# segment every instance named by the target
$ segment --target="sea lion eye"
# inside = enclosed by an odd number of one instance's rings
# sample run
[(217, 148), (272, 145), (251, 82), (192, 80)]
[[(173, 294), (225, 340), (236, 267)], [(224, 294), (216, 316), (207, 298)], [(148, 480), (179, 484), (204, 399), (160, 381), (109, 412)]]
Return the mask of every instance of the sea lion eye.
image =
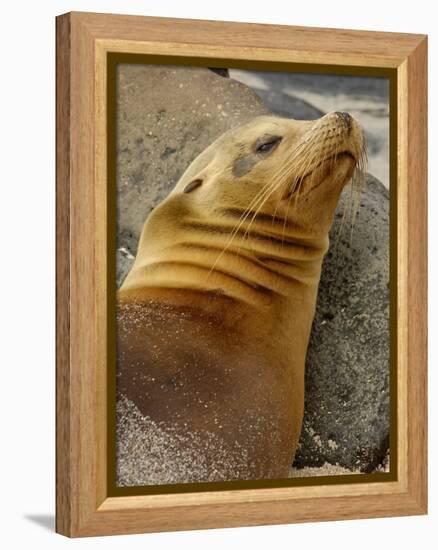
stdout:
[(185, 187), (183, 192), (185, 193), (189, 193), (200, 186), (203, 182), (203, 180), (201, 179), (196, 179), (192, 181)]
[(266, 153), (270, 152), (279, 144), (283, 137), (279, 136), (275, 136), (264, 140), (264, 141), (258, 144), (256, 144), (256, 152), (259, 153)]

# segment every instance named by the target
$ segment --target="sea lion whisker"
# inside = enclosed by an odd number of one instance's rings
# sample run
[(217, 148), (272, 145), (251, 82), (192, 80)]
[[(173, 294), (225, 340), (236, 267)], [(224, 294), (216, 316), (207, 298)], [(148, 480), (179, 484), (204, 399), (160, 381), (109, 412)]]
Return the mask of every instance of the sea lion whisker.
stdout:
[(260, 205), (259, 205), (250, 222), (245, 233), (249, 235), (250, 230), (255, 218), (260, 211), (275, 191), (278, 186), (274, 181), (270, 186), (269, 191)]
[(302, 141), (293, 150), (291, 154), (288, 158), (284, 166), (281, 166), (279, 170), (275, 172), (272, 178), (274, 181), (282, 180), (286, 174), (286, 178), (294, 168), (294, 161), (303, 154), (302, 148), (304, 151), (307, 144)]
[[(271, 178), (271, 182), (268, 188), (268, 193), (265, 194), (265, 198), (259, 206), (256, 212), (253, 216), (247, 229), (248, 234), (249, 232), (255, 217), (270, 197), (275, 191), (283, 186), (283, 182), (281, 176), (279, 179), (278, 172)], [(274, 222), (279, 203), (278, 200), (276, 206), (272, 220), (272, 225)], [(292, 171), (292, 164), (289, 164), (285, 173), (287, 176), (287, 172)], [(294, 150), (292, 157), (293, 158), (298, 155), (298, 151), (299, 147)]]
[[(272, 177), (270, 186), (268, 188), (268, 193), (266, 193), (264, 199), (258, 207), (249, 224), (245, 233), (249, 235), (252, 225), (256, 216), (260, 211), (272, 195), (277, 189), (282, 187), (282, 180), (281, 178), (277, 181)], [(279, 202), (278, 200), (277, 203), (272, 221), (273, 225)], [(286, 213), (286, 217), (284, 221), (284, 226), (286, 223), (287, 215)], [(284, 227), (283, 230), (284, 232)]]
[[(283, 179), (286, 179), (284, 174), (283, 177), (279, 178), (279, 182), (274, 185), (271, 186), (271, 192), (264, 201), (259, 207), (252, 219), (246, 231), (249, 232), (255, 217), (275, 190), (283, 186)], [(282, 242), (284, 241), (284, 237), (287, 217), (289, 212), (289, 204), (284, 218), (283, 227), (283, 231), (282, 233), (283, 237)], [(280, 198), (277, 202), (272, 220), (272, 226), (274, 221), (280, 201)], [(289, 164), (290, 169), (286, 173), (286, 174), (291, 171), (293, 165)], [(275, 178), (273, 182), (275, 183)]]
[(317, 155), (314, 150), (309, 150), (305, 156), (301, 159), (301, 163), (296, 168), (297, 173), (302, 175), (295, 179), (294, 183), (289, 192), (290, 195), (295, 195), (295, 204), (298, 199), (298, 195), (297, 191), (302, 185), (304, 180), (310, 173), (310, 167), (312, 166)]
[(270, 193), (267, 194), (265, 198), (259, 206), (254, 214), (251, 219), (245, 233), (249, 237), (251, 230), (252, 225), (257, 215), (261, 210), (268, 200), (269, 200), (276, 188), (276, 186), (273, 186), (270, 192)]
[(356, 164), (354, 171), (350, 180), (350, 191), (347, 203), (344, 207), (341, 222), (334, 241), (334, 251), (336, 251), (341, 236), (348, 218), (350, 218), (350, 243), (352, 242), (354, 226), (359, 208), (362, 190), (365, 180), (367, 157), (366, 145), (364, 141), (360, 150), (355, 152)]
[[(285, 220), (286, 220), (289, 213), (289, 210), (291, 203), (292, 194), (290, 194), (288, 198), (287, 206), (286, 211)], [(286, 226), (285, 222), (283, 225), (282, 240), (282, 248), (284, 244), (285, 230), (285, 224)]]
[[(225, 246), (223, 250), (218, 256), (211, 268), (211, 272), (213, 271), (218, 262), (221, 258), (223, 254), (231, 245), (235, 236), (249, 215), (251, 211), (259, 201), (261, 195), (263, 198), (265, 190), (263, 188), (256, 196), (254, 200), (250, 204), (247, 209), (245, 213), (236, 225), (228, 242)], [(208, 278), (210, 274), (208, 274), (207, 277)]]
[(256, 215), (260, 212), (264, 205), (279, 185), (275, 178), (271, 178), (267, 185), (265, 187), (263, 191), (257, 204), (253, 204), (251, 208), (257, 208), (250, 223), (250, 227)]

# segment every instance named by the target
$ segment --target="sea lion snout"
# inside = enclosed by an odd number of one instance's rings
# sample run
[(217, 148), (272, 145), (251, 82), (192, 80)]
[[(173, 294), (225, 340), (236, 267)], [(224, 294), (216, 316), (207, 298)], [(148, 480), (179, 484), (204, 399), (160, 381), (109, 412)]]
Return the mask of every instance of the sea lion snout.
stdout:
[(339, 119), (341, 119), (345, 125), (348, 131), (350, 131), (352, 126), (352, 119), (351, 115), (347, 112), (335, 112)]
[(348, 152), (356, 159), (360, 156), (364, 147), (364, 142), (362, 129), (357, 121), (350, 113), (337, 111), (329, 113), (317, 120), (306, 135), (304, 136), (306, 141), (310, 141), (314, 145), (316, 145), (316, 151), (321, 150), (322, 156), (331, 148), (332, 152), (336, 154)]

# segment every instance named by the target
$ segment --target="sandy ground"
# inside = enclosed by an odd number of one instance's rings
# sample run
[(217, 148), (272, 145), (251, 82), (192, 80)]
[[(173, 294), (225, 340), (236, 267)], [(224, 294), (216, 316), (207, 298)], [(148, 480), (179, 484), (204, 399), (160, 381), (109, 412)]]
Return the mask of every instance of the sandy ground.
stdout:
[[(192, 470), (207, 480), (211, 474), (215, 480), (215, 465), (206, 461), (204, 455), (205, 441), (197, 440), (196, 436), (191, 436), (190, 445), (176, 432), (164, 430), (149, 418), (142, 415), (135, 405), (127, 399), (122, 397), (117, 404), (118, 423), (117, 468), (117, 479), (120, 486), (154, 485), (158, 483), (178, 483), (181, 477), (189, 480)], [(214, 438), (208, 441), (208, 445), (215, 449), (216, 464), (222, 472), (226, 464), (234, 464), (237, 470), (233, 472), (233, 468), (227, 466), (231, 480), (234, 476), (239, 477), (239, 470), (245, 469), (245, 462), (247, 458), (241, 449), (237, 449), (233, 456), (229, 456), (229, 448), (225, 452)], [(320, 467), (291, 468), (289, 478), (295, 478), (344, 475), (353, 474), (361, 474), (360, 470), (350, 470), (335, 464), (327, 463)], [(185, 450), (181, 450), (181, 443)]]
[[(206, 480), (217, 481), (216, 468), (224, 472), (224, 467), (230, 472), (230, 479), (239, 478), (239, 471), (244, 470), (247, 458), (239, 447), (231, 456), (228, 449), (224, 450), (221, 445), (213, 436), (208, 442), (209, 447), (215, 451), (216, 463), (210, 463), (205, 456), (205, 441), (199, 439), (192, 433), (189, 446), (186, 440), (176, 432), (163, 429), (149, 418), (142, 415), (135, 405), (123, 396), (117, 403), (118, 428), (117, 445), (117, 482), (119, 486), (134, 486), (179, 483), (181, 478), (196, 482), (196, 479), (190, 480), (192, 471)], [(335, 464), (326, 463), (320, 467), (291, 468), (289, 478), (297, 478), (361, 474), (360, 470), (350, 470)], [(386, 462), (375, 471), (389, 471), (389, 456)]]
[(323, 466), (314, 468), (308, 467), (302, 469), (292, 468), (289, 477), (292, 478), (312, 477), (327, 476), (343, 475), (354, 474), (361, 474), (360, 470), (353, 470), (353, 471), (343, 468), (340, 466), (326, 463)]
[[(306, 467), (301, 469), (291, 468), (290, 475), (291, 478), (306, 477), (329, 476), (343, 475), (362, 474), (361, 470), (350, 470), (342, 467), (336, 464), (325, 463), (322, 467)], [(382, 464), (376, 468), (375, 472), (390, 472), (389, 451)]]

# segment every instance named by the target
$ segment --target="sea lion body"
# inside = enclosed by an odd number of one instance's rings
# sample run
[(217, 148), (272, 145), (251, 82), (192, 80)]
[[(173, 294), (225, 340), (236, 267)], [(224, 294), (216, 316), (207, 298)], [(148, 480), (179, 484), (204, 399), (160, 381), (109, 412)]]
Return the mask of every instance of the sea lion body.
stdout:
[[(225, 133), (193, 161), (169, 196), (148, 216), (140, 240), (136, 260), (118, 294), (117, 391), (134, 403), (142, 414), (175, 438), (180, 455), (193, 456), (193, 463), (172, 480), (178, 482), (287, 477), (300, 435), (304, 403), (304, 363), (314, 314), (322, 261), (328, 247), (328, 234), (341, 190), (351, 177), (363, 151), (362, 133), (356, 122), (346, 113), (332, 113), (317, 121), (295, 121), (273, 117), (259, 117), (247, 125)], [(153, 482), (166, 482), (157, 474)], [(177, 459), (166, 468), (177, 468)]]

